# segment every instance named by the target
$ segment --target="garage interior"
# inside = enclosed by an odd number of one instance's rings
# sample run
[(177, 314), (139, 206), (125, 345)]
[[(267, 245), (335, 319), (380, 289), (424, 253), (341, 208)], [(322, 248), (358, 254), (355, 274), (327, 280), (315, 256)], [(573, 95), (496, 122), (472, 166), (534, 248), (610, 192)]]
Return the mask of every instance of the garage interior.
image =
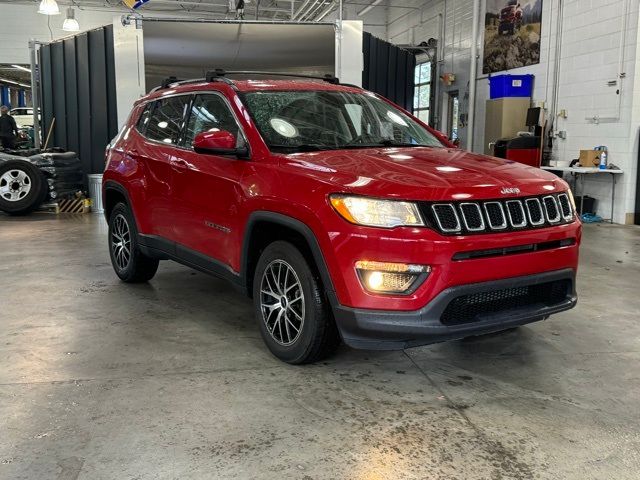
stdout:
[[(216, 478), (259, 479), (637, 479), (640, 468), (640, 307), (636, 283), (640, 276), (640, 55), (639, 2), (632, 0), (473, 0), (265, 0), (225, 1), (9, 0), (0, 4), (0, 98), (19, 127), (11, 148), (0, 149), (0, 161), (27, 161), (47, 174), (36, 204), (24, 215), (0, 212), (0, 479)], [(447, 137), (460, 150), (495, 156), (555, 173), (570, 184), (583, 225), (577, 280), (578, 306), (542, 321), (495, 333), (393, 351), (357, 350), (341, 344), (334, 355), (310, 365), (288, 365), (272, 355), (262, 341), (251, 300), (225, 281), (174, 262), (161, 262), (156, 276), (147, 283), (125, 284), (112, 271), (101, 188), (105, 148), (126, 123), (133, 103), (169, 78), (199, 78), (216, 69), (334, 77), (386, 97)]]

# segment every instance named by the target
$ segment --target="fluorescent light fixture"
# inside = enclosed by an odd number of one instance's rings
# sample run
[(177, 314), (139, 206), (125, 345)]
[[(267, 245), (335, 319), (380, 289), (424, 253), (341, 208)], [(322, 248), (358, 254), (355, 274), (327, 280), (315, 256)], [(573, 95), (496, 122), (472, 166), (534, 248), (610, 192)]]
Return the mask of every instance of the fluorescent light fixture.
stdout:
[(74, 11), (70, 6), (67, 10), (66, 18), (64, 22), (62, 27), (64, 31), (79, 31), (80, 29), (78, 22), (75, 18)]
[(56, 0), (42, 0), (38, 9), (38, 13), (46, 15), (56, 15), (61, 14)]
[(18, 69), (31, 73), (31, 69), (25, 67), (20, 65), (12, 64), (11, 66), (14, 68)]
[(9, 83), (14, 85), (18, 85), (24, 87), (31, 88), (31, 86), (26, 84), (3, 78), (0, 78), (0, 83), (4, 82), (5, 83)]
[(382, 0), (376, 0), (371, 3), (371, 4), (367, 6), (359, 12), (357, 14), (358, 16), (362, 16), (366, 14), (371, 11), (371, 10), (377, 6), (382, 3)]

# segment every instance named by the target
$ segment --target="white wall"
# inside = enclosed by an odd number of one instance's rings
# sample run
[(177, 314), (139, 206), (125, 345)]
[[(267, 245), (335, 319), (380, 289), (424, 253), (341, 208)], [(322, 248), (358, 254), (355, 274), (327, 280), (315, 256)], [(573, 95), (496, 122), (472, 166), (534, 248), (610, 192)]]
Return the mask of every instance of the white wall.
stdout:
[[(28, 5), (14, 5), (0, 4), (0, 63), (11, 64), (25, 64), (29, 62), (28, 40), (33, 39), (44, 41), (48, 41), (69, 35), (71, 32), (62, 31), (62, 25), (65, 19), (65, 6), (60, 5), (61, 15), (48, 16), (37, 13), (38, 3)], [(81, 30), (87, 30), (112, 23), (114, 13), (80, 10), (75, 8), (75, 16), (79, 23)], [(51, 29), (49, 32), (48, 22)]]
[[(343, 20), (355, 20), (363, 22), (364, 31), (366, 31), (381, 39), (386, 39), (387, 29), (387, 9), (383, 6), (375, 8), (365, 15), (360, 17), (357, 13), (366, 7), (362, 5), (345, 4), (343, 8)], [(327, 16), (323, 21), (328, 22), (334, 22), (338, 17), (338, 9)], [(361, 3), (365, 2), (357, 2)]]
[[(625, 215), (634, 211), (638, 142), (638, 133), (640, 125), (640, 51), (638, 47), (638, 31), (639, 4), (638, 0), (629, 0), (631, 9), (625, 42), (625, 73), (622, 114), (619, 121), (596, 124), (585, 119), (594, 116), (606, 117), (614, 114), (616, 102), (615, 88), (606, 85), (607, 81), (616, 79), (624, 0), (564, 0), (564, 6), (559, 98), (558, 108), (568, 110), (568, 119), (558, 119), (557, 129), (567, 131), (567, 140), (555, 139), (554, 158), (564, 163), (578, 157), (579, 149), (588, 149), (598, 145), (608, 145), (610, 154), (610, 161), (626, 171), (617, 187), (615, 221), (624, 223)], [(439, 38), (439, 13), (445, 18), (444, 58), (439, 72), (454, 72), (458, 78), (452, 87), (443, 87), (443, 93), (449, 90), (459, 90), (462, 101), (462, 112), (466, 112), (469, 106), (464, 103), (464, 95), (468, 90), (472, 21), (472, 0), (411, 0), (396, 3), (417, 8), (412, 14), (393, 8), (388, 9), (387, 39), (394, 44), (418, 43), (432, 37)], [(512, 70), (511, 74), (535, 74), (534, 103), (545, 102), (549, 106), (551, 101), (559, 0), (544, 0), (540, 64)], [(483, 152), (485, 106), (489, 91), (486, 75), (478, 74), (477, 83), (476, 122), (474, 132), (474, 151)], [(610, 181), (608, 176), (595, 176), (587, 181), (587, 193), (598, 199), (598, 212), (608, 219), (610, 208)], [(481, 5), (478, 72), (482, 72), (482, 40), (484, 5)], [(467, 132), (465, 128), (460, 130), (461, 144), (465, 144)]]

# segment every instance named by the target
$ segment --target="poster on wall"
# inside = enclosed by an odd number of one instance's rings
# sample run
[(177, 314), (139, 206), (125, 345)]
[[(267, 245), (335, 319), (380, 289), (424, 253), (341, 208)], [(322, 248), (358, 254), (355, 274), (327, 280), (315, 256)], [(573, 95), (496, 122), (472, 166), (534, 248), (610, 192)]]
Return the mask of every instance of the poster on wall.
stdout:
[(540, 60), (540, 46), (543, 0), (486, 0), (484, 40), (483, 73), (488, 74), (530, 65), (538, 64)]

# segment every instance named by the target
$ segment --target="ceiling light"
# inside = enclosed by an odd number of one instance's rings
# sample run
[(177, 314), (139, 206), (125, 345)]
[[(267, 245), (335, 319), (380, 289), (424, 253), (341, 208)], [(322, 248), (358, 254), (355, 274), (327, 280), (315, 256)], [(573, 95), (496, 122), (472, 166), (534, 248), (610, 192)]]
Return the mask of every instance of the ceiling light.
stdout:
[(366, 14), (371, 11), (371, 10), (377, 6), (382, 3), (382, 0), (376, 0), (357, 13), (358, 16), (362, 16)]
[(70, 7), (67, 10), (67, 15), (62, 27), (64, 31), (79, 31), (80, 28), (77, 20), (75, 18), (74, 9)]
[(12, 64), (11, 66), (14, 68), (25, 71), (31, 73), (31, 69), (25, 67), (20, 65)]
[(42, 0), (39, 7), (38, 13), (46, 15), (56, 15), (61, 14), (56, 0)]

